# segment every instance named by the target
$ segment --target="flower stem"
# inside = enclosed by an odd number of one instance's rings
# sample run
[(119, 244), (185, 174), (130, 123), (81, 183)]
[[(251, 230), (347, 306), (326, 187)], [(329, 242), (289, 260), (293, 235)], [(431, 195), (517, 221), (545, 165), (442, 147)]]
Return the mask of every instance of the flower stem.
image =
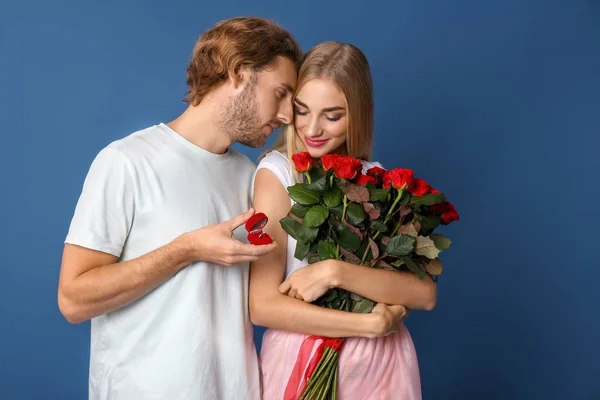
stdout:
[(394, 202), (388, 211), (388, 212), (384, 221), (384, 223), (387, 223), (396, 206), (402, 197), (403, 191), (404, 190), (400, 189), (398, 191), (398, 195), (395, 200)]
[[(384, 224), (387, 224), (396, 206), (400, 200), (402, 196), (403, 192), (403, 190), (398, 190), (398, 195), (394, 201), (392, 205), (388, 211), (384, 220)], [(366, 258), (370, 251), (370, 246), (368, 246), (365, 251), (361, 260), (361, 265), (364, 265), (364, 262)], [(390, 237), (393, 237), (394, 235), (397, 231), (399, 227), (399, 223), (394, 230)], [(373, 240), (377, 239), (379, 236), (381, 232), (379, 231), (373, 236)]]
[(365, 250), (365, 251), (362, 257), (360, 265), (364, 265), (365, 260), (370, 251), (370, 244)]
[(304, 174), (306, 177), (309, 184), (312, 184), (312, 181), (310, 175), (308, 171), (307, 171), (305, 172), (304, 173)]
[(317, 383), (319, 382), (321, 373), (325, 370), (330, 358), (331, 352), (335, 352), (331, 348), (326, 347), (318, 363), (316, 368), (311, 376), (308, 381), (308, 383), (304, 391), (298, 399), (301, 400), (308, 399), (308, 395), (313, 389), (317, 390), (318, 388)]
[(335, 370), (332, 387), (332, 394), (331, 399), (333, 400), (337, 400), (337, 389), (338, 379), (338, 375), (339, 365)]

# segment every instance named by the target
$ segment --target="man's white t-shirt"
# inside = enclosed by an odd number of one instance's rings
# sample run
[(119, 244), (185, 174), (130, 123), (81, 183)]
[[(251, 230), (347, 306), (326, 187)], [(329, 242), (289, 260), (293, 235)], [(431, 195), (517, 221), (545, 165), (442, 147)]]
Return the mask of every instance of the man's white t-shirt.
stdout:
[[(89, 388), (89, 399), (94, 400), (255, 400), (260, 399), (259, 367), (247, 305), (249, 269), (248, 263), (228, 267), (199, 262), (189, 266), (144, 296), (119, 309), (92, 319)], [(251, 184), (255, 166), (248, 158), (232, 149), (221, 155), (211, 153), (191, 143), (162, 123), (134, 133), (107, 146), (95, 158), (87, 175), (65, 242), (112, 254), (125, 261), (141, 256), (166, 244), (182, 234), (213, 224), (224, 222), (248, 210), (251, 206)], [(236, 238), (246, 242), (246, 233), (243, 226), (234, 231)]]

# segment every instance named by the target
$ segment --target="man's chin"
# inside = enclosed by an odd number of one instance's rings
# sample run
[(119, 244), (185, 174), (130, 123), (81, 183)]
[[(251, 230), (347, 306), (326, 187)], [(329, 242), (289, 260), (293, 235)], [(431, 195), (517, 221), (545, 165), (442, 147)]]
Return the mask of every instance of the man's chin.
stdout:
[(260, 148), (265, 146), (266, 142), (266, 137), (262, 137), (264, 138), (258, 138), (250, 140), (242, 140), (237, 142), (241, 144), (248, 147), (255, 148)]

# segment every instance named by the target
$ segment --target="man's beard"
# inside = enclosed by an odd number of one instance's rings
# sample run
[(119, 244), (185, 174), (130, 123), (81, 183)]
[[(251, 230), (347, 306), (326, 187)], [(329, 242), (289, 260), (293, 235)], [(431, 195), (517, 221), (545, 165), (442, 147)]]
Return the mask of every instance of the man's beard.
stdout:
[(259, 115), (259, 107), (256, 98), (257, 75), (253, 74), (243, 91), (237, 96), (231, 99), (228, 105), (222, 110), (221, 121), (221, 127), (226, 134), (235, 142), (254, 148), (258, 148), (264, 146), (266, 142), (266, 136), (260, 132), (262, 126)]

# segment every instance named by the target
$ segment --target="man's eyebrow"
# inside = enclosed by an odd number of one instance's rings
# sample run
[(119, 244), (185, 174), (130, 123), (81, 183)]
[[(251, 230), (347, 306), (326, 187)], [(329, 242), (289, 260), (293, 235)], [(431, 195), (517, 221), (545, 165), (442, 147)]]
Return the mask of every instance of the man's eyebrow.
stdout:
[(291, 85), (285, 83), (283, 84), (282, 84), (290, 94), (293, 94), (295, 90)]

